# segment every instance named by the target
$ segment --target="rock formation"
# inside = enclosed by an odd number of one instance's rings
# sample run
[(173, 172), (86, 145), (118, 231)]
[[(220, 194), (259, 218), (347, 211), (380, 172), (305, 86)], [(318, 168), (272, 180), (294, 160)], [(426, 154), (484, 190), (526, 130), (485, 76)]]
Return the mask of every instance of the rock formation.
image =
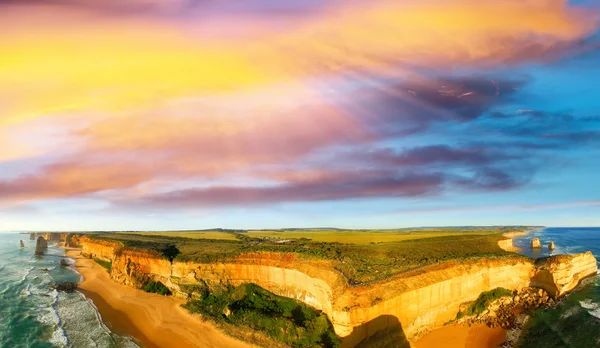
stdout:
[(590, 251), (585, 253), (573, 255), (558, 255), (535, 260), (536, 269), (536, 273), (531, 282), (532, 286), (544, 289), (551, 295), (555, 297), (559, 297), (574, 289), (582, 279), (597, 274), (597, 261)]
[(23, 248), (25, 247), (23, 240), (20, 240), (20, 247)]
[(532, 286), (544, 289), (552, 296), (560, 296), (575, 287), (581, 279), (596, 273), (596, 259), (589, 253), (558, 258), (552, 257), (536, 263), (527, 258), (484, 259), (465, 262), (453, 262), (432, 266), (368, 285), (350, 286), (344, 276), (336, 272), (330, 260), (307, 260), (295, 254), (270, 252), (256, 252), (243, 254), (224, 262), (207, 263), (171, 261), (150, 250), (131, 250), (116, 242), (93, 239), (79, 235), (76, 242), (82, 247), (82, 255), (113, 262), (110, 277), (120, 283), (141, 288), (146, 281), (160, 281), (172, 291), (174, 296), (188, 299), (189, 295), (184, 286), (199, 285), (215, 288), (246, 283), (254, 283), (278, 295), (294, 298), (326, 313), (331, 321), (337, 334), (343, 338), (343, 346), (354, 346), (364, 339), (399, 322), (408, 340), (417, 337), (422, 333), (442, 326), (447, 322), (454, 319), (462, 303), (475, 300), (482, 293), (501, 286), (510, 290), (523, 289)]
[(541, 244), (539, 238), (533, 238), (531, 241), (531, 248), (541, 248)]
[(73, 282), (60, 282), (50, 287), (58, 291), (62, 291), (70, 293), (76, 290), (77, 288), (77, 283)]
[(552, 241), (550, 241), (548, 245), (548, 249), (550, 250), (554, 250), (555, 248), (555, 243)]
[(45, 240), (50, 241), (55, 241), (59, 242), (65, 240), (68, 234), (69, 233), (30, 233), (30, 240), (34, 240), (38, 237), (44, 237)]
[(35, 255), (43, 255), (47, 249), (48, 247), (47, 241), (43, 237), (39, 236), (36, 243)]

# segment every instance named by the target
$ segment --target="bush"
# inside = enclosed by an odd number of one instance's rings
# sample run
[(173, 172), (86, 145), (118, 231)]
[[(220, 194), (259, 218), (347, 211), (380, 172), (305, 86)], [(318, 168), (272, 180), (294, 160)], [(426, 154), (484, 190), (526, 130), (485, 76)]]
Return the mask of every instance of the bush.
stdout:
[(492, 302), (502, 297), (507, 296), (512, 296), (512, 291), (504, 288), (499, 287), (489, 291), (481, 293), (475, 302), (470, 305), (465, 314), (470, 316), (471, 315), (478, 315), (485, 311)]
[(146, 284), (143, 288), (144, 292), (155, 293), (162, 295), (171, 295), (172, 293), (165, 285), (160, 282), (155, 282), (151, 281)]
[(94, 258), (93, 259), (94, 261), (101, 266), (105, 268), (110, 274), (112, 266), (112, 261), (105, 261), (100, 259)]
[[(223, 322), (238, 326), (247, 327), (253, 330), (261, 331), (276, 341), (282, 342), (293, 347), (339, 347), (339, 342), (326, 315), (294, 299), (278, 296), (254, 284), (244, 284), (235, 288), (231, 287), (224, 291), (216, 293), (210, 293), (199, 300), (191, 300), (183, 307), (190, 311), (199, 313), (212, 318), (218, 322)], [(225, 316), (226, 309), (230, 312)]]

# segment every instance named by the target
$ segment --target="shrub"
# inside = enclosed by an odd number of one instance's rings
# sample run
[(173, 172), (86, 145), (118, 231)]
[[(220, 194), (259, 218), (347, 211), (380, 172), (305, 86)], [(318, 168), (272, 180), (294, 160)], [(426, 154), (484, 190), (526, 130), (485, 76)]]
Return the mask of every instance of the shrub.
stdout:
[[(254, 284), (244, 284), (235, 288), (231, 287), (224, 291), (209, 294), (199, 300), (192, 300), (183, 306), (190, 311), (199, 313), (210, 317), (217, 321), (261, 331), (275, 340), (294, 347), (339, 347), (339, 342), (326, 315), (294, 299), (278, 296)], [(226, 317), (225, 314), (227, 307), (230, 311)]]
[(165, 285), (160, 282), (156, 282), (152, 281), (147, 283), (146, 284), (143, 288), (144, 292), (155, 293), (162, 295), (171, 295), (172, 293)]
[(499, 287), (489, 291), (481, 293), (475, 302), (470, 305), (465, 314), (468, 315), (478, 315), (488, 308), (489, 305), (495, 300), (505, 296), (511, 296), (513, 291), (503, 288)]
[(101, 266), (105, 268), (110, 274), (112, 266), (112, 261), (105, 261), (97, 258), (93, 258), (94, 261)]

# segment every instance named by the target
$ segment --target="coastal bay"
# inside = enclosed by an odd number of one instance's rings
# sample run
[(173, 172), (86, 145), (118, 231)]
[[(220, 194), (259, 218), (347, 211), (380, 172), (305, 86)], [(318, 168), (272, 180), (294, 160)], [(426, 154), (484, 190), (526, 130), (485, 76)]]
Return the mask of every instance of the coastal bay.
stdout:
[(79, 285), (80, 291), (94, 302), (104, 321), (110, 327), (113, 332), (125, 335), (130, 335), (141, 342), (144, 347), (204, 347), (243, 348), (252, 346), (244, 342), (235, 340), (207, 322), (203, 322), (200, 318), (186, 312), (181, 306), (185, 301), (174, 297), (169, 297), (148, 293), (114, 282), (104, 268), (90, 259), (82, 257), (80, 249), (74, 248), (65, 248), (66, 256), (75, 260), (76, 270), (82, 274), (83, 280)]

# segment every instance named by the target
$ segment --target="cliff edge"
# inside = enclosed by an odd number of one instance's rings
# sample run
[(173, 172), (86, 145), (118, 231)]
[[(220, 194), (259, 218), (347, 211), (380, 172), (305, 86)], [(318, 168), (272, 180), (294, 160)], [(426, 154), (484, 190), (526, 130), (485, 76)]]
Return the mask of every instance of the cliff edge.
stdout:
[(430, 266), (368, 285), (350, 286), (345, 277), (334, 269), (330, 261), (325, 260), (305, 259), (291, 253), (259, 252), (246, 253), (224, 262), (202, 263), (170, 260), (153, 251), (124, 248), (119, 242), (92, 239), (87, 237), (71, 238), (71, 243), (81, 246), (83, 255), (112, 262), (111, 278), (117, 282), (140, 288), (148, 281), (159, 281), (169, 288), (176, 297), (189, 298), (194, 297), (194, 289), (204, 286), (212, 288), (249, 283), (254, 283), (278, 295), (294, 298), (326, 313), (334, 326), (336, 334), (343, 338), (343, 346), (354, 346), (364, 339), (381, 330), (400, 324), (407, 338), (411, 339), (442, 325), (455, 317), (462, 303), (475, 300), (482, 292), (501, 287), (512, 290), (535, 286), (543, 289), (553, 296), (558, 297), (573, 289), (581, 279), (597, 273), (596, 260), (591, 253), (567, 256), (556, 256), (535, 261), (524, 257), (469, 260), (462, 262), (450, 262)]

